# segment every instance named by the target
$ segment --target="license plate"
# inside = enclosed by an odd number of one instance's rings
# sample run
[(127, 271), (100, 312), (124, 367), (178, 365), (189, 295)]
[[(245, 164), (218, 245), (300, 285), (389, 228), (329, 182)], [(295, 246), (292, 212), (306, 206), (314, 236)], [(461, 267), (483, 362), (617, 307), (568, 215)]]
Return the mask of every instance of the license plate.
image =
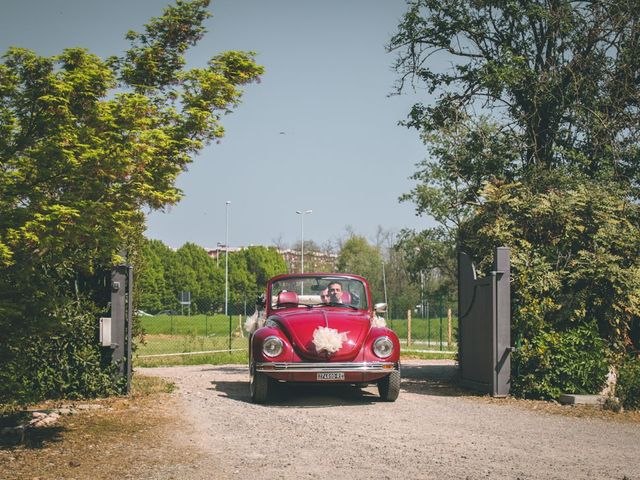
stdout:
[(317, 373), (317, 380), (319, 381), (336, 380), (344, 380), (345, 376), (344, 372), (329, 372), (325, 373)]

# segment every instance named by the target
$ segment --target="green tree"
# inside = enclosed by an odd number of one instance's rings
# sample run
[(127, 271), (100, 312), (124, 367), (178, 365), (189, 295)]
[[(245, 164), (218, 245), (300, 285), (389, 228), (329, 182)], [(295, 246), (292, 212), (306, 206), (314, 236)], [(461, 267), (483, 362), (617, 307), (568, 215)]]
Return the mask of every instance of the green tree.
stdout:
[[(179, 1), (145, 26), (143, 33), (128, 32), (131, 48), (122, 56), (102, 59), (79, 47), (46, 59), (27, 49), (11, 47), (0, 65), (0, 328), (9, 340), (0, 344), (0, 363), (20, 362), (10, 344), (28, 344), (34, 336), (46, 336), (69, 325), (57, 312), (70, 311), (63, 306), (84, 293), (77, 290), (77, 278), (120, 262), (124, 251), (132, 260), (141, 242), (144, 225), (143, 208), (157, 209), (179, 201), (181, 193), (174, 185), (177, 177), (206, 144), (224, 135), (220, 119), (240, 102), (243, 85), (256, 81), (264, 69), (255, 64), (252, 53), (226, 52), (215, 56), (202, 68), (185, 69), (184, 53), (204, 35), (202, 23), (208, 16), (208, 0)], [(38, 374), (37, 369), (14, 364), (13, 377)], [(1, 385), (10, 387), (10, 382), (0, 381)]]
[(640, 207), (617, 194), (614, 184), (608, 188), (597, 182), (587, 183), (566, 178), (567, 191), (551, 191), (542, 193), (522, 183), (499, 185), (488, 184), (483, 191), (484, 201), (475, 214), (461, 229), (468, 250), (483, 260), (478, 264), (479, 270), (488, 271), (491, 260), (490, 251), (494, 245), (510, 245), (512, 250), (513, 290), (513, 317), (515, 330), (526, 343), (544, 329), (559, 331), (594, 321), (600, 332), (619, 351), (630, 345), (630, 331), (634, 319), (640, 317), (640, 263), (638, 257), (640, 250)]
[(185, 291), (191, 292), (191, 312), (195, 313), (200, 311), (209, 312), (220, 306), (224, 288), (224, 276), (222, 271), (216, 266), (216, 262), (208, 255), (205, 249), (192, 243), (185, 243), (176, 253), (177, 261), (179, 265), (179, 276), (174, 277), (176, 282), (174, 291), (176, 300), (180, 298), (180, 292)]
[(229, 302), (234, 305), (229, 307), (229, 313), (239, 313), (240, 305), (244, 305), (245, 302), (253, 302), (257, 291), (256, 282), (256, 275), (250, 269), (246, 257), (242, 251), (238, 252), (230, 252), (229, 257)]
[(370, 244), (364, 237), (352, 234), (352, 236), (343, 243), (338, 255), (337, 264), (338, 271), (346, 273), (350, 273), (363, 276), (369, 282), (373, 298), (382, 300), (384, 296), (382, 277), (382, 269), (383, 259), (379, 248)]
[[(384, 273), (382, 290), (374, 293), (373, 303), (386, 301), (389, 305), (388, 317), (393, 318), (405, 318), (407, 310), (412, 309), (420, 303), (420, 275), (412, 275), (406, 252), (395, 245), (398, 241), (395, 233), (378, 226), (375, 239), (375, 246), (380, 252), (384, 266)], [(384, 291), (386, 286), (386, 298)]]
[[(385, 269), (385, 281), (387, 288), (389, 311), (389, 318), (405, 318), (407, 310), (413, 310), (415, 306), (420, 304), (420, 275), (411, 276), (408, 265), (403, 251), (395, 248), (389, 248), (384, 261)], [(384, 301), (384, 296), (374, 296), (373, 302), (380, 302)]]
[(409, 263), (411, 273), (415, 276), (421, 272), (437, 272), (442, 280), (437, 287), (442, 294), (445, 290), (455, 291), (457, 270), (456, 247), (460, 226), (473, 215), (474, 208), (482, 202), (480, 190), (487, 181), (513, 181), (515, 175), (511, 166), (515, 164), (518, 149), (512, 135), (507, 135), (483, 116), (475, 122), (468, 118), (459, 118), (434, 132), (421, 132), (427, 148), (428, 158), (418, 164), (418, 171), (411, 177), (418, 182), (411, 192), (400, 197), (401, 201), (415, 202), (417, 215), (428, 215), (435, 220), (436, 226), (420, 231), (402, 230), (397, 247), (403, 251)]
[[(410, 79), (424, 84), (430, 93), (439, 93), (433, 105), (416, 104), (411, 112), (409, 124), (428, 134), (457, 123), (461, 119), (479, 119), (477, 112), (490, 111), (494, 119), (499, 119), (499, 130), (522, 147), (512, 150), (516, 168), (529, 170), (534, 176), (538, 170), (564, 166), (592, 177), (612, 177), (625, 186), (637, 186), (639, 176), (637, 148), (640, 131), (637, 116), (633, 114), (639, 99), (639, 88), (636, 80), (640, 66), (638, 24), (640, 13), (634, 4), (622, 1), (577, 3), (566, 0), (547, 2), (538, 0), (469, 2), (459, 1), (413, 0), (388, 48), (398, 52), (396, 67), (401, 76), (399, 89)], [(450, 69), (439, 70), (430, 59), (442, 51), (453, 64)], [(503, 162), (499, 157), (491, 158), (491, 162)]]
[[(631, 330), (640, 313), (638, 308), (640, 259), (637, 239), (640, 235), (638, 147), (640, 121), (635, 113), (640, 97), (638, 46), (638, 8), (627, 2), (543, 2), (538, 0), (480, 2), (413, 0), (389, 46), (398, 53), (396, 68), (400, 75), (399, 90), (408, 82), (422, 84), (436, 97), (431, 105), (415, 105), (406, 124), (419, 130), (430, 156), (418, 166), (416, 188), (401, 199), (415, 202), (418, 213), (434, 216), (439, 226), (421, 233), (405, 232), (402, 239), (414, 271), (427, 266), (450, 270), (457, 247), (466, 250), (478, 259), (481, 272), (489, 269), (493, 247), (507, 244), (512, 250), (514, 335), (523, 342), (523, 354), (514, 356), (515, 369), (528, 383), (514, 381), (514, 393), (552, 392), (560, 386), (544, 383), (557, 381), (530, 366), (544, 364), (543, 351), (530, 346), (547, 344), (550, 338), (573, 338), (571, 331), (596, 323), (599, 334), (616, 353), (633, 347)], [(564, 374), (579, 379), (584, 357), (577, 355), (563, 364)], [(440, 69), (430, 60), (439, 56), (451, 62), (451, 68)], [(590, 349), (590, 355), (605, 355), (606, 349)]]
[[(141, 296), (140, 308), (155, 312), (162, 309), (177, 309), (181, 291), (191, 291), (191, 313), (218, 311), (223, 310), (225, 297), (224, 256), (219, 266), (207, 253), (205, 249), (192, 243), (186, 243), (175, 252), (159, 240), (147, 240), (143, 252), (143, 268), (139, 277)], [(253, 246), (229, 254), (229, 300), (232, 313), (236, 313), (238, 307), (246, 301), (252, 306), (256, 295), (264, 291), (268, 278), (287, 271), (286, 263), (274, 247)]]
[(277, 251), (275, 247), (252, 246), (240, 251), (245, 259), (247, 267), (250, 273), (254, 275), (256, 284), (255, 294), (265, 291), (267, 281), (272, 277), (280, 274), (287, 273), (287, 266), (281, 254)]
[(141, 310), (154, 313), (163, 309), (166, 296), (167, 285), (166, 284), (164, 266), (161, 257), (154, 247), (154, 243), (162, 243), (158, 241), (146, 241), (142, 249), (142, 265), (136, 277), (136, 284), (139, 290), (139, 300), (138, 305)]
[[(143, 250), (142, 261), (143, 268), (140, 276), (143, 281), (147, 275), (157, 275), (161, 273), (162, 277), (162, 281), (157, 284), (160, 289), (154, 293), (159, 295), (161, 300), (161, 306), (159, 310), (169, 309), (174, 310), (178, 307), (179, 295), (179, 290), (182, 286), (182, 277), (188, 274), (184, 270), (184, 265), (180, 262), (176, 251), (175, 251), (159, 240), (146, 240), (147, 249)], [(153, 260), (148, 263), (145, 255), (147, 251), (153, 256), (158, 257), (159, 267)], [(157, 268), (156, 265), (162, 272), (151, 272), (147, 273), (147, 269)], [(153, 284), (149, 288), (149, 293), (152, 293)]]

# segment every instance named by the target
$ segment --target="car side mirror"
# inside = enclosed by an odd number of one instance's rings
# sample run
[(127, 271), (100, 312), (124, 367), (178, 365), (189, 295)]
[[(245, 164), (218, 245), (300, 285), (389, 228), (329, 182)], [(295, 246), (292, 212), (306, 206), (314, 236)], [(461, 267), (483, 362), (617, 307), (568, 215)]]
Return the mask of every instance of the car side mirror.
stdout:
[(377, 313), (386, 313), (387, 311), (387, 304), (385, 303), (378, 303), (374, 305), (374, 312)]

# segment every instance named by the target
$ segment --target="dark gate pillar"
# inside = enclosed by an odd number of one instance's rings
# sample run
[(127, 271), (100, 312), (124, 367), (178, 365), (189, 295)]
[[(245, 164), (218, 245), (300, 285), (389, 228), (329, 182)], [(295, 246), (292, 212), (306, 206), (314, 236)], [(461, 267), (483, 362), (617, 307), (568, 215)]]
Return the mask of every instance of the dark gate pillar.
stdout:
[(496, 396), (505, 396), (509, 394), (510, 380), (510, 280), (509, 249), (505, 247), (498, 247), (495, 252), (493, 270), (488, 277), (477, 278), (474, 266), (467, 254), (460, 251), (458, 269), (459, 297), (459, 354), (461, 382), (464, 386)]
[(132, 268), (128, 265), (119, 265), (112, 270), (111, 275), (111, 337), (112, 361), (118, 366), (120, 376), (126, 378), (127, 394), (130, 391), (131, 379), (132, 315), (132, 296), (133, 285)]
[(510, 250), (505, 247), (499, 247), (495, 249), (493, 277), (495, 275), (495, 289), (494, 330), (493, 352), (495, 356), (493, 364), (495, 364), (492, 396), (507, 396), (510, 390), (511, 360), (511, 314), (510, 291)]

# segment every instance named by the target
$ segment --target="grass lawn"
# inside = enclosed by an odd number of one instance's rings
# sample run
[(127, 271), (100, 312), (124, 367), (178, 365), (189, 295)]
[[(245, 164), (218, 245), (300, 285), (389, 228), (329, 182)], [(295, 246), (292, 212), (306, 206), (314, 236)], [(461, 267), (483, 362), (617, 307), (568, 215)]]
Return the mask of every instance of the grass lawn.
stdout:
[(184, 315), (159, 315), (151, 317), (141, 317), (140, 320), (145, 332), (149, 334), (186, 335), (203, 336), (215, 335), (218, 336), (227, 335), (242, 326), (244, 316), (235, 315), (230, 318), (222, 314), (218, 315), (194, 315), (190, 316)]
[(160, 334), (158, 335), (146, 335), (145, 340), (143, 344), (138, 343), (135, 353), (136, 356), (144, 356), (177, 353), (184, 353), (216, 350), (241, 349), (246, 349), (248, 345), (248, 339), (241, 337), (231, 337), (231, 342), (227, 335), (219, 337), (214, 335), (207, 336), (183, 335), (170, 335)]
[(134, 367), (155, 367), (166, 366), (189, 365), (199, 365), (210, 364), (214, 365), (237, 364), (248, 364), (248, 350), (245, 344), (245, 348), (239, 351), (224, 352), (218, 353), (195, 354), (138, 358), (134, 357)]
[[(140, 319), (145, 332), (145, 343), (139, 343), (135, 351), (135, 366), (180, 364), (219, 363), (228, 363), (230, 354), (236, 360), (239, 352), (246, 352), (248, 345), (247, 335), (243, 330), (244, 317), (236, 314), (230, 318), (224, 315), (183, 315), (160, 315), (152, 317), (144, 317)], [(432, 358), (446, 358), (453, 356), (457, 348), (456, 339), (457, 317), (452, 317), (451, 344), (448, 344), (447, 318), (434, 318), (428, 319), (416, 318), (412, 319), (411, 344), (407, 346), (407, 319), (393, 319), (387, 321), (388, 326), (394, 330), (400, 338), (402, 349), (414, 355), (416, 351), (430, 351), (435, 353), (418, 353)], [(222, 362), (220, 358), (229, 357)]]
[[(182, 315), (160, 315), (152, 317), (142, 317), (141, 322), (146, 334), (186, 335), (201, 336), (226, 336), (243, 328), (244, 319), (243, 315), (235, 315), (230, 318), (219, 313), (218, 315), (194, 315), (190, 316)], [(446, 317), (428, 319), (420, 318), (413, 318), (411, 324), (411, 333), (412, 339), (433, 342), (441, 342), (446, 343), (448, 339), (448, 322)], [(407, 319), (389, 319), (386, 324), (396, 332), (399, 337), (407, 339), (407, 331), (408, 323)], [(452, 317), (451, 333), (452, 341), (455, 342), (458, 325), (458, 317)]]
[[(166, 366), (211, 364), (215, 365), (232, 364), (248, 364), (248, 351), (246, 347), (245, 349), (238, 351), (200, 354), (134, 358), (134, 367), (155, 367)], [(412, 350), (410, 351), (401, 351), (401, 360), (412, 359), (455, 359), (458, 352), (446, 352), (438, 353)]]
[[(433, 342), (438, 342), (442, 341), (445, 346), (448, 341), (448, 321), (446, 317), (436, 318), (427, 319), (423, 318), (413, 318), (411, 322), (411, 336), (413, 340), (419, 340)], [(408, 319), (389, 319), (386, 324), (397, 333), (400, 338), (407, 338)], [(456, 343), (458, 324), (458, 317), (452, 317), (451, 334), (451, 339), (452, 343)]]

